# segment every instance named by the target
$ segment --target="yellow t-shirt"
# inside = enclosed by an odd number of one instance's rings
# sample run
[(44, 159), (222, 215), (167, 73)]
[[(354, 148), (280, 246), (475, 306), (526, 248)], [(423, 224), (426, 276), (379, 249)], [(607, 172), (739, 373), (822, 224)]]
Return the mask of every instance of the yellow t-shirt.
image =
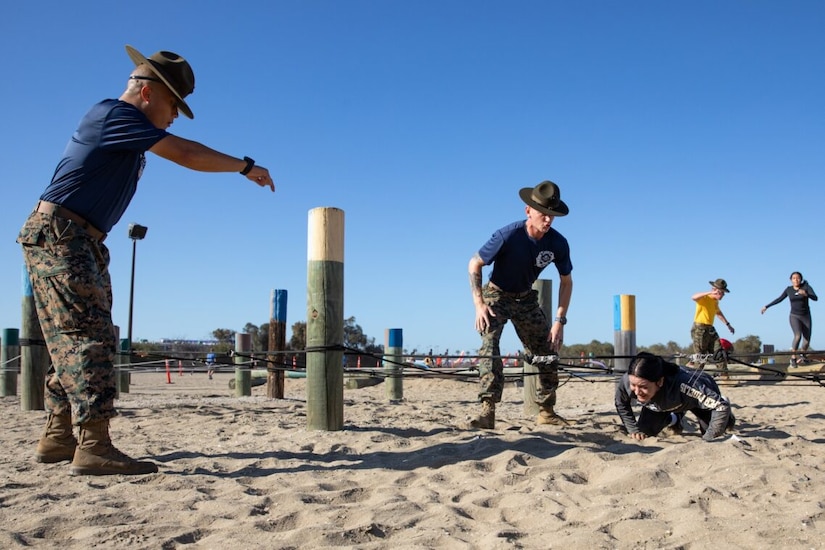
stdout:
[(696, 301), (696, 307), (694, 319), (694, 323), (713, 325), (715, 316), (719, 310), (719, 304), (717, 300), (709, 296), (704, 296), (697, 300)]

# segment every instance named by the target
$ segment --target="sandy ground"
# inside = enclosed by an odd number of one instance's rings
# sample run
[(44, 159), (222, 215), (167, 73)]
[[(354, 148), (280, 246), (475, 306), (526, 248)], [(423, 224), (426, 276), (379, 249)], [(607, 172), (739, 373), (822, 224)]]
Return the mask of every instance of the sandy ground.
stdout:
[(286, 400), (267, 400), (263, 386), (253, 388), (252, 396), (236, 398), (227, 385), (233, 373), (172, 375), (170, 385), (164, 372), (133, 373), (130, 391), (117, 401), (121, 415), (112, 422), (113, 440), (124, 453), (157, 461), (160, 473), (143, 476), (72, 477), (67, 464), (36, 464), (32, 455), (46, 417), (42, 411), (21, 411), (19, 397), (0, 398), (5, 425), (0, 435), (0, 548), (144, 548), (148, 549), (433, 548), (629, 548), (825, 548), (825, 387), (809, 383), (742, 383), (725, 387), (739, 421), (735, 435), (710, 443), (703, 442), (692, 424), (682, 436), (636, 442), (621, 434), (613, 405), (613, 381), (570, 381), (560, 389), (558, 411), (570, 420), (569, 427), (537, 426), (523, 414), (522, 388), (508, 383), (495, 431), (467, 431), (460, 427), (477, 409), (475, 383), (449, 379), (404, 379), (402, 402), (389, 402), (385, 384), (345, 391), (344, 430), (332, 431), (307, 430), (306, 380), (286, 379)]

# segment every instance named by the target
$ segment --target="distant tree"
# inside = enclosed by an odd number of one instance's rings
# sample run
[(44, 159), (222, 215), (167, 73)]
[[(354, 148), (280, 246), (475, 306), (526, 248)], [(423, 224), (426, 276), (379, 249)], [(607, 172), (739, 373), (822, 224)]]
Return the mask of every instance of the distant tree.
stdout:
[(588, 344), (575, 344), (568, 346), (562, 346), (560, 357), (571, 358), (581, 357), (582, 353), (588, 358), (591, 354), (595, 357), (612, 357), (614, 353), (614, 345), (606, 342), (600, 342), (594, 339)]
[(364, 334), (362, 327), (356, 323), (355, 316), (345, 319), (344, 326), (344, 345), (349, 348), (354, 348), (363, 351), (368, 354), (382, 355), (385, 347), (381, 344), (376, 344), (374, 337), (370, 337)]
[(352, 316), (344, 320), (344, 346), (359, 349), (363, 349), (371, 343), (363, 331), (362, 327), (356, 323), (356, 317)]
[(242, 332), (250, 335), (252, 350), (250, 351), (259, 351), (262, 349), (260, 345), (259, 336), (259, 327), (252, 323), (248, 322), (243, 326)]
[(288, 344), (288, 349), (298, 351), (306, 349), (306, 335), (307, 323), (304, 321), (294, 322), (291, 328), (292, 334)]
[(646, 347), (642, 346), (637, 351), (645, 351), (669, 359), (682, 355), (688, 355), (692, 353), (692, 348), (682, 348), (679, 344), (674, 341), (670, 341), (665, 345), (658, 343)]
[(214, 339), (220, 342), (228, 343), (232, 343), (234, 339), (235, 335), (235, 331), (230, 329), (221, 328), (213, 330), (212, 334)]
[[(351, 317), (344, 320), (344, 340), (343, 345), (349, 348), (353, 348), (371, 354), (379, 355), (383, 353), (383, 346), (375, 344), (375, 339), (364, 334), (361, 326), (356, 323), (355, 317)], [(291, 328), (292, 333), (287, 345), (288, 350), (300, 351), (306, 349), (307, 337), (307, 323), (304, 321), (294, 322)]]
[(258, 328), (258, 335), (259, 349), (264, 351), (269, 350), (269, 344), (270, 322), (268, 321), (261, 324)]
[(140, 341), (140, 342), (133, 343), (132, 347), (133, 351), (142, 352), (151, 352), (164, 351), (165, 346), (161, 343), (157, 342)]
[(234, 347), (235, 330), (220, 328), (214, 330), (212, 333), (213, 338), (219, 342), (214, 348), (214, 351), (220, 353), (226, 353), (235, 348)]
[(757, 354), (761, 352), (762, 348), (762, 343), (760, 337), (753, 335), (748, 335), (733, 342), (734, 350), (734, 354)]

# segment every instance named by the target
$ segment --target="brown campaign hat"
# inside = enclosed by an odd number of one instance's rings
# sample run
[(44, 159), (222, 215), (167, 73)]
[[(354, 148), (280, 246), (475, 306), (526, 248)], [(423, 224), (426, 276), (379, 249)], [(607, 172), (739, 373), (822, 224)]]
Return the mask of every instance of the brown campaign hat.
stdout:
[(723, 279), (719, 278), (714, 281), (709, 281), (709, 284), (713, 287), (717, 289), (721, 290), (725, 293), (729, 292), (726, 281)]
[(126, 50), (129, 56), (136, 66), (146, 64), (178, 99), (178, 109), (188, 118), (193, 119), (193, 113), (183, 99), (194, 91), (195, 79), (192, 68), (184, 58), (172, 52), (166, 51), (158, 51), (147, 58), (131, 46), (125, 45)]
[(531, 188), (522, 188), (519, 192), (521, 199), (529, 206), (545, 214), (552, 216), (566, 216), (569, 212), (568, 206), (560, 199), (560, 190), (556, 184), (548, 180), (546, 180)]

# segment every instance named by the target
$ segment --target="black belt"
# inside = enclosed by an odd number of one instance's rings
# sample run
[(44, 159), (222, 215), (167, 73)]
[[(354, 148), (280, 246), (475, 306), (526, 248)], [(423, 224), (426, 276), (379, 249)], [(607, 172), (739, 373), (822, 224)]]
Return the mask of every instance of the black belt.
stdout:
[(98, 229), (82, 217), (68, 209), (58, 204), (40, 200), (35, 209), (36, 212), (63, 218), (71, 221), (77, 224), (82, 228), (94, 239), (100, 242), (104, 241), (107, 235)]
[(527, 291), (519, 292), (511, 292), (505, 291), (493, 283), (489, 282), (490, 287), (500, 293), (506, 296), (519, 300), (529, 297), (533, 293), (532, 289)]

